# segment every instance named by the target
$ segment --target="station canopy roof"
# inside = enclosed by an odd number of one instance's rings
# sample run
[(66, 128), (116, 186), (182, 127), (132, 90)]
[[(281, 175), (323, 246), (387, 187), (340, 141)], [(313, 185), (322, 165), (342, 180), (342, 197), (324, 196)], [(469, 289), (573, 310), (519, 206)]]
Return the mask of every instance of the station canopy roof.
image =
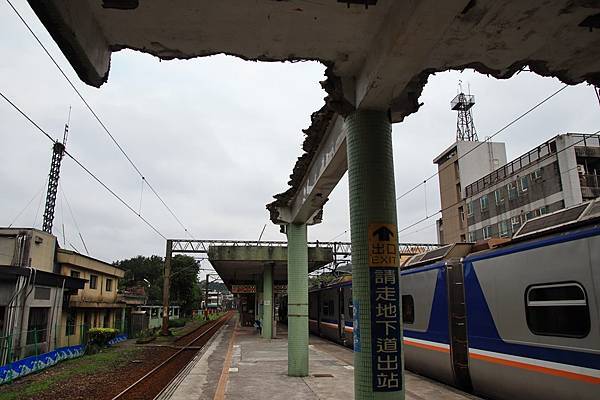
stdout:
[[(211, 245), (208, 250), (208, 259), (230, 291), (233, 285), (255, 284), (258, 280), (262, 281), (262, 277), (265, 267), (273, 266), (273, 280), (278, 284), (287, 284), (287, 247), (265, 244), (266, 245), (243, 246), (217, 246)], [(308, 247), (308, 267), (309, 273), (334, 261), (332, 247)]]

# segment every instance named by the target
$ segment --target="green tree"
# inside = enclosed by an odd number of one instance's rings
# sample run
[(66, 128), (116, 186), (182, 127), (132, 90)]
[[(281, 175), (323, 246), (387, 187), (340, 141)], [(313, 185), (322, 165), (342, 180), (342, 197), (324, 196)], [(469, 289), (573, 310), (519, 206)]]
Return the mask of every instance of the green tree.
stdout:
[(176, 301), (181, 307), (184, 314), (190, 314), (191, 310), (199, 308), (201, 300), (198, 279), (198, 275), (200, 266), (193, 257), (182, 255), (176, 255), (172, 260), (171, 290), (170, 297), (172, 301)]
[[(113, 264), (125, 270), (125, 276), (120, 283), (120, 288), (139, 286), (145, 286), (148, 299), (148, 303), (162, 304), (162, 296), (164, 265), (164, 259), (154, 255), (149, 257), (139, 256), (129, 259), (117, 261)], [(190, 314), (192, 309), (199, 308), (202, 294), (199, 287), (198, 277), (199, 265), (193, 257), (182, 255), (177, 255), (172, 258), (171, 271), (170, 301), (180, 305), (184, 314)]]

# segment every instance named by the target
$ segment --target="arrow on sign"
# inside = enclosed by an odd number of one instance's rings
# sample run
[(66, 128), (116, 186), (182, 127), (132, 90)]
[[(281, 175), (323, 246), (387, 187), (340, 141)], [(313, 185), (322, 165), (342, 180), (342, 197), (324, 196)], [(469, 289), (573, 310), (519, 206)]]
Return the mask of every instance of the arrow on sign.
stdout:
[(390, 236), (393, 237), (394, 233), (389, 229), (384, 226), (380, 228), (373, 232), (373, 236), (377, 236), (379, 241), (390, 241)]

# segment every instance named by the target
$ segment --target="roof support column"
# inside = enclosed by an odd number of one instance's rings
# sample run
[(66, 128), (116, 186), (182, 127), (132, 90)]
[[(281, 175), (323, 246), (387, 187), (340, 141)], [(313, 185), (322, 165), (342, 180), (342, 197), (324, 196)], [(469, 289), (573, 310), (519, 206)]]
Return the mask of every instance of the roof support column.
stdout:
[(288, 250), (288, 376), (308, 376), (309, 363), (308, 342), (309, 335), (308, 330), (308, 261), (307, 224), (287, 224)]
[(391, 125), (387, 112), (382, 111), (358, 110), (346, 118), (349, 185), (353, 278), (354, 358), (355, 400), (374, 399), (404, 399), (402, 364), (402, 342), (400, 312), (400, 301), (397, 252), (397, 223)]
[(264, 314), (263, 323), (262, 334), (263, 338), (268, 339), (272, 339), (273, 307), (273, 268), (272, 264), (267, 264), (264, 266), (263, 281), (263, 316)]

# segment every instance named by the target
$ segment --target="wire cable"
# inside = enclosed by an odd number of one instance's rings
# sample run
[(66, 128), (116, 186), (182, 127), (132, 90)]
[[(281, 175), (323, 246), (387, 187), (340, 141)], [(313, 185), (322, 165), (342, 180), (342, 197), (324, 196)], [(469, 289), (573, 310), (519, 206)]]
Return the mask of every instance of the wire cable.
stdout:
[(46, 181), (44, 181), (44, 183), (42, 187), (29, 201), (26, 205), (16, 216), (8, 226), (8, 228), (10, 228), (15, 224), (18, 219), (29, 207), (34, 200), (43, 193), (46, 187)]
[(12, 3), (11, 0), (5, 0), (9, 5), (17, 16), (21, 21), (56, 67), (64, 78), (99, 124), (126, 159), (133, 168), (146, 183), (149, 188), (173, 217), (184, 231), (192, 238), (194, 239), (194, 237), (164, 200), (150, 183), (144, 175), (124, 149), (119, 143), (99, 116), (94, 110), (82, 94), (77, 88), (64, 71), (42, 42)]
[[(89, 169), (73, 155), (65, 149), (63, 153), (72, 160), (92, 178), (121, 203), (153, 230), (157, 235), (166, 240), (168, 239), (153, 225), (145, 218), (137, 213), (132, 207), (109, 187)], [(0, 96), (4, 99), (17, 111), (25, 118), (41, 133), (54, 143), (55, 141), (51, 136), (23, 111), (13, 102), (9, 99), (0, 91)]]
[[(67, 196), (61, 184), (60, 188), (62, 196), (67, 204), (68, 209), (74, 224), (77, 230), (80, 239), (82, 243), (87, 254), (89, 255), (89, 251), (85, 242), (82, 235), (81, 230), (75, 217), (71, 206)], [(62, 203), (61, 201), (61, 205), (62, 207)]]
[[(471, 149), (461, 156), (457, 158), (456, 162), (457, 161), (463, 158), (481, 146), (485, 144), (493, 138), (507, 129), (532, 112), (557, 95), (564, 90), (570, 85), (565, 85), (560, 88), (527, 110), (495, 132), (495, 133), (488, 137), (485, 141), (481, 142), (476, 146)], [(448, 168), (454, 164), (448, 164), (439, 170), (435, 173), (405, 192), (395, 199), (398, 201), (412, 192), (428, 181), (439, 175), (443, 171)]]
[[(463, 202), (466, 199), (462, 199), (440, 210), (429, 216), (419, 220), (399, 230), (398, 232), (401, 233), (429, 219)], [(589, 139), (595, 137), (600, 139), (600, 129), (594, 133), (587, 136), (577, 141), (554, 153), (556, 155)], [(561, 173), (561, 175), (568, 173), (575, 168), (572, 168), (568, 170)]]

